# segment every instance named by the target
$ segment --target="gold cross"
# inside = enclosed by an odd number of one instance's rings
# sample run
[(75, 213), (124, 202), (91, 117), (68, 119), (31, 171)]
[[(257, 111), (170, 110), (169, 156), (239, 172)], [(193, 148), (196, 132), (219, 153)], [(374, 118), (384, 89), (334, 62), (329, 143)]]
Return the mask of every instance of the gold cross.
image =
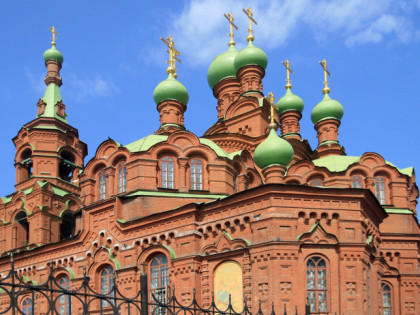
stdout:
[(295, 73), (291, 70), (290, 65), (290, 63), (288, 59), (286, 61), (282, 61), (282, 64), (286, 67), (287, 71), (287, 76), (286, 81), (287, 83), (285, 87), (287, 88), (285, 89), (292, 88), (290, 77), (290, 73)]
[(160, 38), (168, 47), (170, 49), (165, 51), (169, 54), (169, 60), (165, 61), (169, 64), (169, 68), (168, 66), (167, 71), (168, 74), (172, 73), (175, 78), (177, 77), (176, 70), (177, 70), (176, 65), (176, 61), (177, 61), (181, 63), (183, 62), (176, 56), (180, 56), (181, 54), (179, 51), (174, 48), (175, 44), (171, 35), (166, 40), (162, 37)]
[(249, 22), (249, 30), (248, 28), (249, 35), (247, 37), (247, 41), (253, 41), (254, 39), (252, 27), (252, 22), (254, 22), (257, 26), (257, 22), (253, 19), (253, 14), (251, 9), (250, 6), (247, 10), (243, 9), (243, 12), (248, 16)]
[(234, 26), (237, 31), (238, 29), (238, 28), (233, 22), (234, 20), (233, 15), (232, 13), (228, 13), (228, 15), (224, 14), (225, 18), (229, 21), (230, 25), (230, 33), (227, 35), (230, 36), (230, 40), (228, 45), (231, 46), (231, 45), (235, 45), (233, 30), (233, 28)]
[(331, 76), (330, 72), (328, 70), (327, 62), (325, 58), (323, 60), (319, 62), (322, 67), (324, 71), (324, 87), (322, 91), (324, 95), (330, 92), (330, 88), (328, 86), (328, 76)]
[(274, 103), (275, 99), (273, 93), (274, 92), (270, 92), (266, 98), (269, 101), (270, 105), (270, 123), (274, 123), (274, 118), (275, 120), (274, 113)]
[(58, 35), (60, 34), (56, 32), (56, 28), (53, 26), (52, 26), (48, 29), (52, 34), (52, 39), (51, 37), (52, 41), (51, 43), (54, 47), (56, 44), (56, 35)]

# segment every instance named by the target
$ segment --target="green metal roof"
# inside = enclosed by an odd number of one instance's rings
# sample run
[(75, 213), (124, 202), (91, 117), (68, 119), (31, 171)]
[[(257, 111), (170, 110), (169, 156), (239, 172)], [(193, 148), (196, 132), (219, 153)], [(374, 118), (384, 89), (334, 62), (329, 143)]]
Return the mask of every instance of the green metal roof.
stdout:
[(387, 213), (396, 214), (413, 214), (413, 211), (409, 209), (405, 208), (401, 209), (395, 208), (385, 208), (385, 210)]
[(43, 114), (42, 114), (37, 117), (50, 117), (58, 119), (66, 123), (67, 123), (67, 119), (60, 116), (56, 113), (56, 104), (61, 101), (62, 101), (62, 98), (59, 87), (58, 85), (54, 83), (50, 83), (47, 87), (44, 95), (42, 99), (46, 104), (46, 106)]
[[(347, 170), (349, 166), (360, 161), (360, 157), (356, 156), (337, 156), (333, 155), (325, 157), (318, 159), (312, 161), (315, 166), (321, 167), (325, 167), (331, 172), (341, 172)], [(389, 161), (385, 161), (386, 164), (396, 168), (401, 174), (406, 175), (411, 177), (413, 172), (413, 167), (409, 167), (407, 168), (401, 169), (397, 167)]]
[[(166, 141), (169, 137), (166, 135), (149, 135), (145, 137), (124, 146), (126, 148), (131, 152), (144, 152), (148, 150), (156, 144), (162, 142)], [(199, 138), (199, 143), (205, 145), (210, 148), (220, 157), (225, 157), (229, 159), (233, 159), (237, 155), (241, 154), (242, 151), (232, 152), (234, 153), (228, 153), (221, 148), (213, 141), (205, 138)]]
[[(38, 125), (40, 126), (36, 126), (31, 129), (45, 129), (58, 130), (62, 132), (62, 133), (66, 133), (66, 131), (55, 126), (47, 125)], [(64, 119), (60, 116), (57, 117), (60, 117), (62, 121)], [(43, 116), (45, 115), (41, 115), (39, 116)]]
[(149, 135), (145, 137), (124, 146), (126, 148), (131, 152), (143, 152), (148, 150), (153, 146), (158, 143), (163, 142), (167, 140), (168, 136), (164, 135)]
[(4, 204), (5, 204), (9, 203), (12, 199), (14, 197), (11, 196), (9, 197), (1, 197), (2, 200)]
[(52, 189), (54, 193), (55, 194), (61, 197), (63, 197), (68, 194), (70, 194), (72, 193), (65, 190), (61, 189), (57, 187), (51, 186)]
[(209, 147), (220, 157), (225, 157), (232, 160), (235, 157), (233, 156), (240, 155), (242, 151), (243, 150), (239, 151), (230, 153), (228, 153), (217, 145), (216, 143), (209, 139), (205, 138), (199, 138), (200, 143)]

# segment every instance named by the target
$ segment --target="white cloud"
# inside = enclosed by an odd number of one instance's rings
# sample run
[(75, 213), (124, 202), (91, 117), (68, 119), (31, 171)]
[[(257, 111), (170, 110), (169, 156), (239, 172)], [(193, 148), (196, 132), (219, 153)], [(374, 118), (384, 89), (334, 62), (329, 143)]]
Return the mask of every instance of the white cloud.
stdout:
[(66, 85), (66, 94), (71, 98), (78, 102), (83, 103), (87, 102), (93, 99), (103, 98), (108, 97), (113, 94), (119, 92), (119, 89), (113, 82), (110, 78), (106, 78), (100, 75), (97, 75), (93, 77), (84, 76), (84, 77), (74, 74), (67, 74), (65, 83)]
[(31, 89), (38, 93), (40, 98), (41, 97), (42, 97), (46, 87), (44, 82), (45, 76), (45, 75), (40, 74), (36, 75), (32, 72), (26, 67), (24, 69), (24, 74), (28, 81)]
[(227, 35), (229, 29), (228, 24), (222, 13), (234, 12), (235, 22), (239, 28), (235, 38), (240, 47), (244, 46), (248, 26), (246, 17), (241, 9), (251, 6), (258, 24), (255, 28), (256, 45), (263, 42), (266, 49), (273, 49), (283, 45), (299, 31), (311, 32), (314, 38), (319, 39), (328, 37), (351, 46), (384, 41), (389, 35), (389, 40), (404, 43), (419, 39), (419, 32), (412, 23), (413, 13), (420, 9), (420, 0), (338, 0), (334, 1), (322, 0), (264, 0), (260, 1), (252, 0), (192, 0), (185, 6), (181, 15), (175, 18), (168, 31), (173, 34), (177, 46), (186, 57), (184, 61), (193, 64), (207, 64), (219, 53), (226, 50), (229, 39)]
[[(97, 75), (93, 77), (87, 76), (82, 76), (70, 73), (62, 80), (65, 85), (65, 92), (63, 98), (67, 98), (70, 100), (74, 100), (81, 103), (87, 102), (93, 99), (104, 98), (119, 92), (119, 89), (110, 78), (106, 78), (100, 75)], [(27, 68), (25, 66), (24, 70), (24, 74), (28, 81), (31, 89), (38, 93), (39, 97), (42, 97), (45, 91), (46, 87), (44, 82), (45, 74), (41, 74), (36, 75)], [(63, 100), (66, 104), (66, 99)]]

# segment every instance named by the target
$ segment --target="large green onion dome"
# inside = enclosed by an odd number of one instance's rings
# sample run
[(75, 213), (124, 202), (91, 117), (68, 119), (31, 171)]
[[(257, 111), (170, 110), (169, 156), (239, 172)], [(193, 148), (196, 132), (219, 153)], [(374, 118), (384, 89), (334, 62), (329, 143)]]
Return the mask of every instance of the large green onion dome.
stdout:
[(243, 67), (249, 65), (257, 65), (265, 69), (266, 69), (268, 62), (268, 58), (264, 51), (261, 48), (254, 46), (252, 39), (248, 42), (248, 46), (239, 51), (236, 57), (234, 62), (234, 66), (236, 73)]
[(287, 111), (297, 111), (301, 113), (303, 111), (304, 105), (303, 101), (299, 96), (295, 95), (292, 93), (290, 88), (287, 88), (284, 96), (280, 98), (276, 105), (277, 107), (277, 111), (279, 115)]
[(159, 83), (155, 89), (153, 95), (154, 100), (156, 104), (158, 104), (165, 100), (175, 100), (181, 103), (186, 106), (188, 102), (189, 98), (188, 92), (184, 85), (175, 78), (171, 72), (167, 79)]
[(232, 77), (236, 77), (236, 72), (234, 66), (235, 57), (237, 56), (238, 52), (234, 45), (230, 45), (229, 50), (219, 55), (213, 60), (208, 69), (207, 76), (208, 83), (213, 90), (215, 85), (221, 81), (226, 78)]
[(43, 56), (45, 61), (45, 62), (49, 60), (54, 60), (60, 63), (63, 63), (63, 55), (56, 49), (54, 45), (51, 48), (45, 51)]
[(292, 161), (294, 154), (293, 148), (289, 142), (285, 140), (278, 136), (274, 128), (272, 128), (269, 133), (268, 137), (262, 142), (258, 145), (254, 153), (254, 161), (259, 168), (263, 169), (271, 165), (281, 165), (286, 166)]
[(317, 104), (312, 111), (311, 115), (311, 119), (314, 124), (316, 124), (322, 120), (328, 119), (332, 119), (341, 120), (344, 113), (343, 106), (339, 102), (335, 100), (330, 98), (328, 93), (326, 93), (322, 101)]

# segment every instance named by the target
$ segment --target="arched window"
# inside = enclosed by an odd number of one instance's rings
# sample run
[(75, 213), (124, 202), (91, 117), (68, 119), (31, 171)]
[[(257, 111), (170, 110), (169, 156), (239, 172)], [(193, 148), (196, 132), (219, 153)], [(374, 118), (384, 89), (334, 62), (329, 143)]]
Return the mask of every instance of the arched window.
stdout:
[(322, 180), (320, 179), (315, 179), (311, 181), (310, 181), (309, 185), (312, 186), (316, 187), (317, 186), (322, 186)]
[(126, 191), (126, 186), (127, 178), (126, 180), (127, 174), (127, 170), (125, 162), (123, 162), (118, 165), (118, 193), (125, 193)]
[(386, 315), (392, 315), (392, 307), (391, 290), (390, 286), (387, 284), (383, 283), (382, 286), (382, 296), (383, 302), (382, 300), (383, 306), (383, 314)]
[(360, 176), (352, 176), (352, 188), (362, 188), (362, 180)]
[(375, 177), (375, 195), (377, 198), (380, 204), (382, 204), (382, 205), (386, 203), (385, 196), (385, 179), (382, 177)]
[(30, 179), (32, 177), (33, 169), (33, 165), (31, 157), (32, 155), (32, 151), (28, 148), (24, 150), (21, 155), (21, 163), (23, 167), (21, 178), (22, 182), (24, 180)]
[(70, 153), (69, 153), (65, 151), (61, 154), (61, 160), (59, 166), (59, 177), (64, 180), (70, 182), (71, 182), (73, 176), (73, 172), (76, 167), (75, 160), (74, 156)]
[[(155, 302), (151, 295), (153, 294), (156, 300), (162, 303), (166, 303), (167, 289), (169, 284), (168, 261), (167, 257), (163, 254), (158, 254), (151, 260), (150, 267), (150, 289), (151, 301)], [(165, 314), (165, 309), (157, 309), (151, 311), (155, 314)]]
[(33, 308), (33, 303), (31, 298), (29, 297), (25, 297), (22, 303), (22, 311), (24, 315), (30, 315), (34, 312), (32, 312)]
[(163, 159), (162, 157), (161, 168), (161, 175), (162, 187), (165, 188), (174, 189), (174, 163), (172, 158), (170, 157), (164, 157)]
[(99, 200), (103, 200), (106, 198), (107, 186), (107, 176), (104, 169), (99, 174), (99, 179), (98, 177), (99, 183), (98, 189), (99, 191)]
[[(58, 310), (60, 315), (67, 315), (71, 314), (71, 308), (70, 303), (71, 305), (70, 295), (60, 294), (59, 298), (58, 299)], [(70, 281), (69, 277), (66, 275), (57, 280), (60, 287), (60, 289), (70, 290)]]
[(13, 237), (15, 241), (15, 247), (21, 247), (27, 245), (29, 242), (29, 223), (27, 219), (27, 215), (25, 211), (21, 211), (16, 215), (15, 219), (16, 225), (15, 235), (13, 235)]
[(328, 310), (327, 304), (328, 304), (327, 276), (327, 268), (326, 263), (324, 259), (318, 256), (314, 256), (308, 259), (306, 268), (307, 280), (307, 302), (310, 306), (310, 313), (327, 312)]
[(191, 190), (202, 190), (203, 188), (203, 169), (201, 160), (197, 159), (192, 159), (190, 164), (191, 184)]
[(62, 218), (62, 222), (60, 226), (60, 239), (62, 240), (70, 238), (74, 236), (75, 230), (75, 226), (76, 224), (74, 216), (70, 213), (65, 213)]
[[(114, 274), (113, 276), (114, 271), (112, 267), (109, 265), (102, 269), (100, 276), (100, 293), (110, 298), (114, 296), (114, 292), (111, 292), (111, 291), (113, 287), (114, 278)], [(109, 302), (105, 300), (101, 300), (101, 306), (104, 307), (110, 306)]]

